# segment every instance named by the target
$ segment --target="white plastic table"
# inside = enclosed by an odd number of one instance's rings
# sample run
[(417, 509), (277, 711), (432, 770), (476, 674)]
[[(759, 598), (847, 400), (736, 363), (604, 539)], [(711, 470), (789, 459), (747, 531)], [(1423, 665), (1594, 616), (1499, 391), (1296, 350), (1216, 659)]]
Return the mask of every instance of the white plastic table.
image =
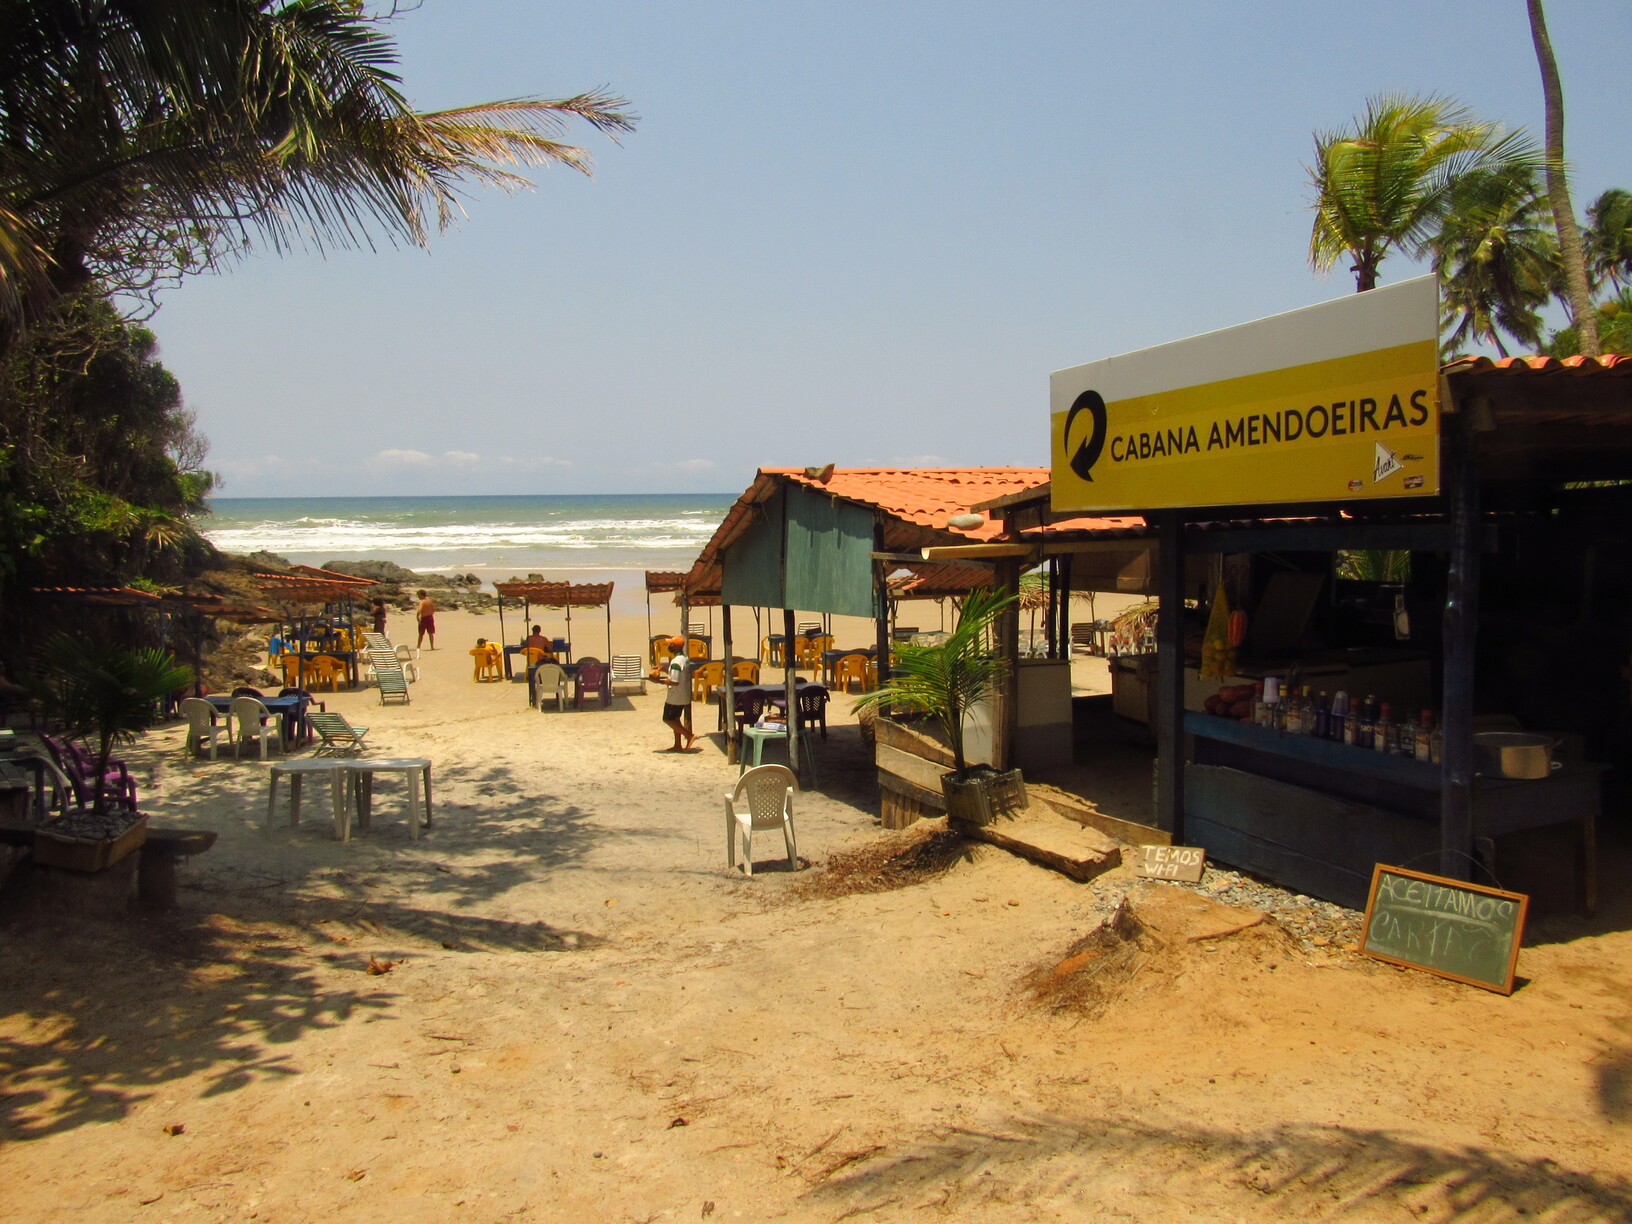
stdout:
[[(418, 839), (421, 807), (420, 791), (423, 787), (424, 824), (428, 829), (432, 824), (431, 760), (422, 758), (364, 758), (334, 762), (346, 770), (355, 802), (360, 828), (370, 828), (373, 774), (380, 772), (402, 772), (407, 780), (410, 839)], [(348, 803), (342, 829), (342, 840), (350, 840), (350, 807)]]
[(289, 774), (290, 804), (290, 827), (298, 826), (300, 819), (300, 808), (303, 778), (308, 774), (329, 774), (332, 812), (336, 833), (343, 837), (349, 824), (345, 787), (344, 762), (336, 760), (303, 758), (273, 762), (270, 772), (270, 786), (266, 826), (270, 830), (274, 821), (279, 781), (281, 776)]

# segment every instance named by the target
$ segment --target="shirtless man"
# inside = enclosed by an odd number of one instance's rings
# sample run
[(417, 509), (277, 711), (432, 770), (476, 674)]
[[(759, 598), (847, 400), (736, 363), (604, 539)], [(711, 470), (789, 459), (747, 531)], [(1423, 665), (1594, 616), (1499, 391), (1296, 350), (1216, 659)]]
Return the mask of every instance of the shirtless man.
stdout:
[(436, 605), (423, 588), (417, 591), (419, 601), (417, 608), (418, 634), (418, 646), (423, 647), (428, 636), (430, 643), (430, 649), (435, 650), (435, 619)]

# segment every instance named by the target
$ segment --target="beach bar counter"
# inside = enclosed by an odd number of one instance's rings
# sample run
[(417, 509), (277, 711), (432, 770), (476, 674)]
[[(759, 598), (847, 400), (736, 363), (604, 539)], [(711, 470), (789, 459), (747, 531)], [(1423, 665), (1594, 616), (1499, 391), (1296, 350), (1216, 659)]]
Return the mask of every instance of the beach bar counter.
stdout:
[[(1425, 278), (1053, 375), (1050, 484), (992, 506), (1006, 523), (1001, 541), (1052, 563), (1100, 547), (1154, 546), (1158, 587), (1155, 823), (1176, 841), (1205, 847), (1214, 858), (1324, 899), (1360, 908), (1377, 862), (1517, 888), (1540, 884), (1591, 912), (1595, 902), (1596, 832), (1607, 792), (1621, 794), (1632, 749), (1627, 682), (1632, 616), (1632, 358), (1474, 358), (1439, 364), (1435, 281)], [(1101, 531), (1072, 529), (1086, 515), (1143, 515), (1144, 527)], [(1239, 615), (1233, 622), (1211, 615), (1219, 593)]]

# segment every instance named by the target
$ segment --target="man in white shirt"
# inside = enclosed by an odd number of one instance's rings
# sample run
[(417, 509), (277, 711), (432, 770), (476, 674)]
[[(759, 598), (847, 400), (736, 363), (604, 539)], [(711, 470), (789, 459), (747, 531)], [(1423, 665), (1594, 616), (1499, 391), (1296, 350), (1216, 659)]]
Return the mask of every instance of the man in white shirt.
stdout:
[(669, 689), (663, 709), (663, 721), (674, 733), (674, 742), (669, 752), (690, 751), (696, 738), (691, 729), (691, 697), (690, 664), (686, 640), (677, 636), (670, 639), (671, 654), (665, 674), (656, 678)]

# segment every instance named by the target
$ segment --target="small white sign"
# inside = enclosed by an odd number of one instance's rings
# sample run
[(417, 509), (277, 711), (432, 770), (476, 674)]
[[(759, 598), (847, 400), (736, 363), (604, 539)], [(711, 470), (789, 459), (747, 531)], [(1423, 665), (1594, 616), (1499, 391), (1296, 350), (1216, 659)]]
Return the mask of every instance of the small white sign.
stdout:
[(1378, 442), (1375, 446), (1374, 471), (1374, 483), (1379, 483), (1388, 476), (1403, 469), (1403, 464), (1393, 452)]
[(1201, 880), (1205, 867), (1205, 850), (1197, 847), (1145, 845), (1141, 849), (1141, 856), (1135, 863), (1136, 876), (1195, 883)]

